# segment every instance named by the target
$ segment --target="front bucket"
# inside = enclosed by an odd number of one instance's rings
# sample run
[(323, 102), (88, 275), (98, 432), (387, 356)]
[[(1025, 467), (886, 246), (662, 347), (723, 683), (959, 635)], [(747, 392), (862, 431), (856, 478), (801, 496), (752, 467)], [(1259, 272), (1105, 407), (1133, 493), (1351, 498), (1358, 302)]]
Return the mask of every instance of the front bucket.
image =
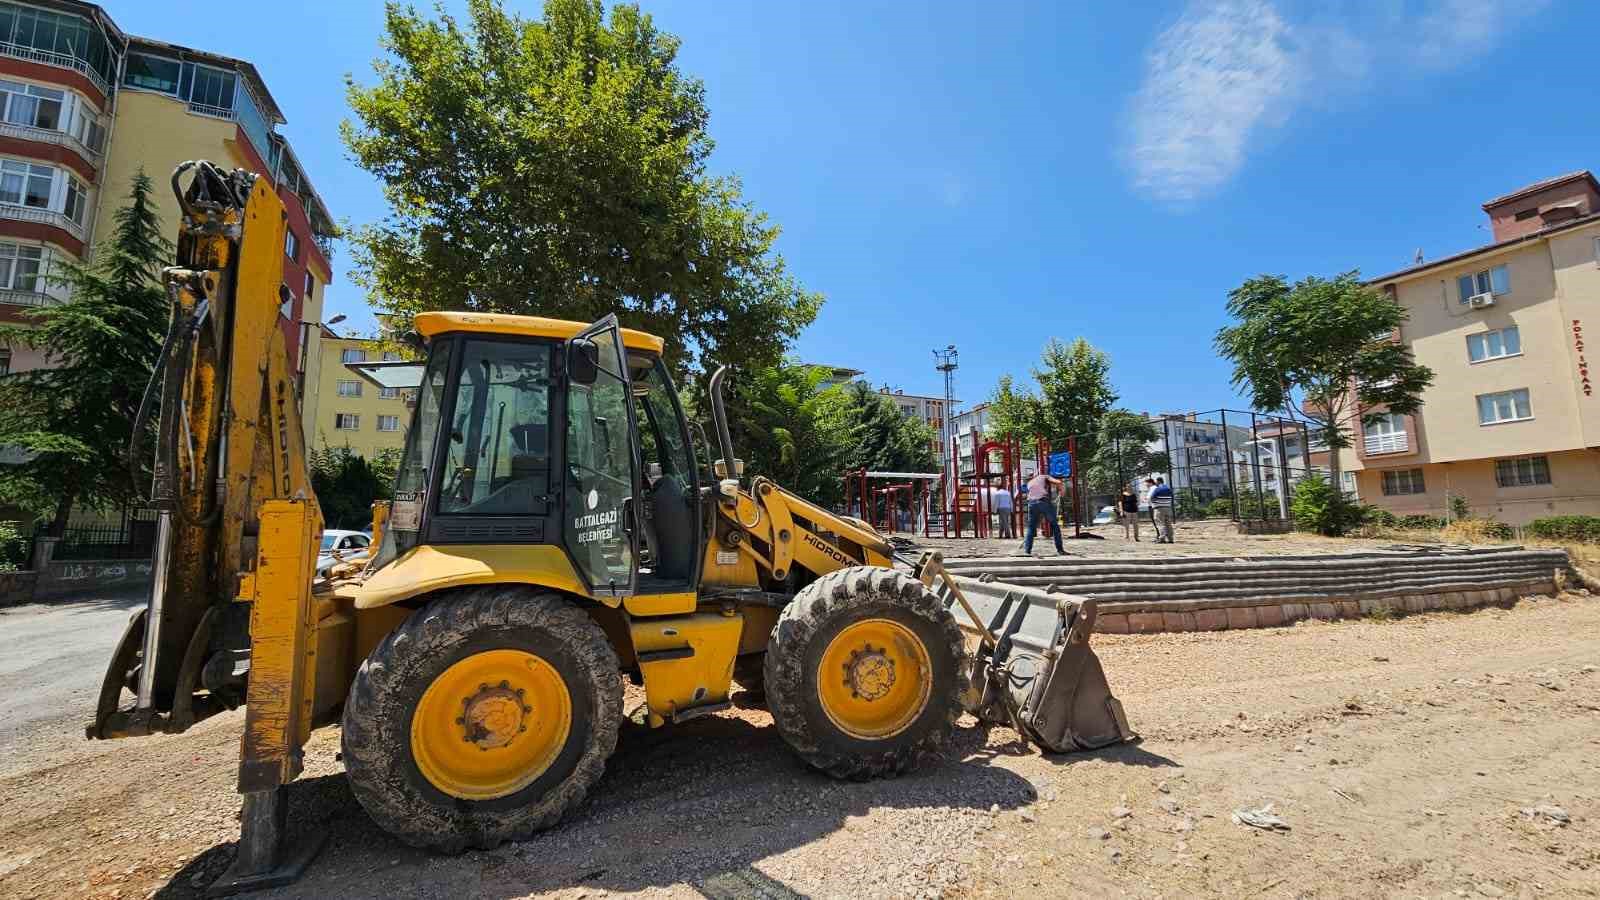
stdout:
[(1136, 738), (1118, 700), (1112, 695), (1100, 662), (1089, 645), (1097, 607), (1094, 599), (1048, 592), (1043, 589), (952, 575), (944, 570), (938, 554), (930, 553), (919, 563), (918, 576), (947, 606), (968, 638), (967, 687), (962, 700), (968, 711), (985, 721), (1011, 726), (1044, 749), (1060, 752), (1096, 749)]

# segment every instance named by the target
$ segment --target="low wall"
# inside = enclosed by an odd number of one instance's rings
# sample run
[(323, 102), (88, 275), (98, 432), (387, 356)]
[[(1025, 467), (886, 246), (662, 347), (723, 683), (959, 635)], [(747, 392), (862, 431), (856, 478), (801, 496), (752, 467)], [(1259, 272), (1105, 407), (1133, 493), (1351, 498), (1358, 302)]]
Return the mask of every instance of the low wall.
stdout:
[(1524, 595), (1555, 592), (1572, 571), (1565, 551), (1512, 548), (1472, 548), (1456, 550), (1384, 551), (1333, 556), (1231, 557), (980, 559), (948, 561), (947, 567), (978, 591), (995, 592), (1010, 586), (1093, 598), (1098, 601), (1097, 632), (1140, 633), (1281, 626), (1305, 619), (1335, 619), (1366, 615), (1385, 608), (1397, 614), (1502, 604)]
[(50, 560), (38, 573), (32, 599), (50, 599), (94, 591), (106, 588), (134, 586), (150, 582), (153, 569), (151, 560)]
[(22, 571), (0, 572), (0, 607), (30, 603), (34, 595), (37, 578), (37, 572), (24, 570)]

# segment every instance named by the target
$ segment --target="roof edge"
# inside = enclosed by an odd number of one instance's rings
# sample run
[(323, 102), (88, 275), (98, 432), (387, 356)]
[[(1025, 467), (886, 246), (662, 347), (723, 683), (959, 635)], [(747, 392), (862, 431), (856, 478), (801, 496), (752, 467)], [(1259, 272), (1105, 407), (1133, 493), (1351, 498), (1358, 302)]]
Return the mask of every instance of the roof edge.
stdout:
[(1585, 225), (1600, 222), (1600, 211), (1520, 236), (1458, 253), (1430, 262), (1387, 273), (1364, 281), (1368, 287), (1422, 273), (1429, 270), (1453, 264), (1478, 256), (1520, 244), (1538, 241), (1560, 232)]

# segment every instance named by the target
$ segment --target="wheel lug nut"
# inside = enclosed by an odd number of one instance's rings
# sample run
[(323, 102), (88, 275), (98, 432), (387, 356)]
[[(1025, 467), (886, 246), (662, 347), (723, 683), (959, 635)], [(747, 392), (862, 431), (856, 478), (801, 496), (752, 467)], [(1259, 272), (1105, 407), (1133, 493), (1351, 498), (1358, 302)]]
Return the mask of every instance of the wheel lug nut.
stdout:
[(457, 717), (455, 720), (455, 724), (460, 725), (464, 725), (464, 717)]
[(515, 692), (519, 698), (523, 697), (525, 692), (523, 688), (517, 688)]
[(503, 689), (509, 689), (509, 680), (502, 680), (499, 686)]

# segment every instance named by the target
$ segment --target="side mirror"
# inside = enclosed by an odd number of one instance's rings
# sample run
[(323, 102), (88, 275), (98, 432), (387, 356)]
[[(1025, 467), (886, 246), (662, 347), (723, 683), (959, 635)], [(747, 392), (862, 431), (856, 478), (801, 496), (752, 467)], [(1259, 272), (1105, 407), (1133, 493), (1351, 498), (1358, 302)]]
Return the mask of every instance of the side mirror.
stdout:
[(568, 376), (574, 384), (588, 386), (594, 384), (598, 376), (599, 368), (598, 357), (599, 353), (598, 346), (593, 340), (585, 338), (576, 338), (568, 343), (567, 362)]

